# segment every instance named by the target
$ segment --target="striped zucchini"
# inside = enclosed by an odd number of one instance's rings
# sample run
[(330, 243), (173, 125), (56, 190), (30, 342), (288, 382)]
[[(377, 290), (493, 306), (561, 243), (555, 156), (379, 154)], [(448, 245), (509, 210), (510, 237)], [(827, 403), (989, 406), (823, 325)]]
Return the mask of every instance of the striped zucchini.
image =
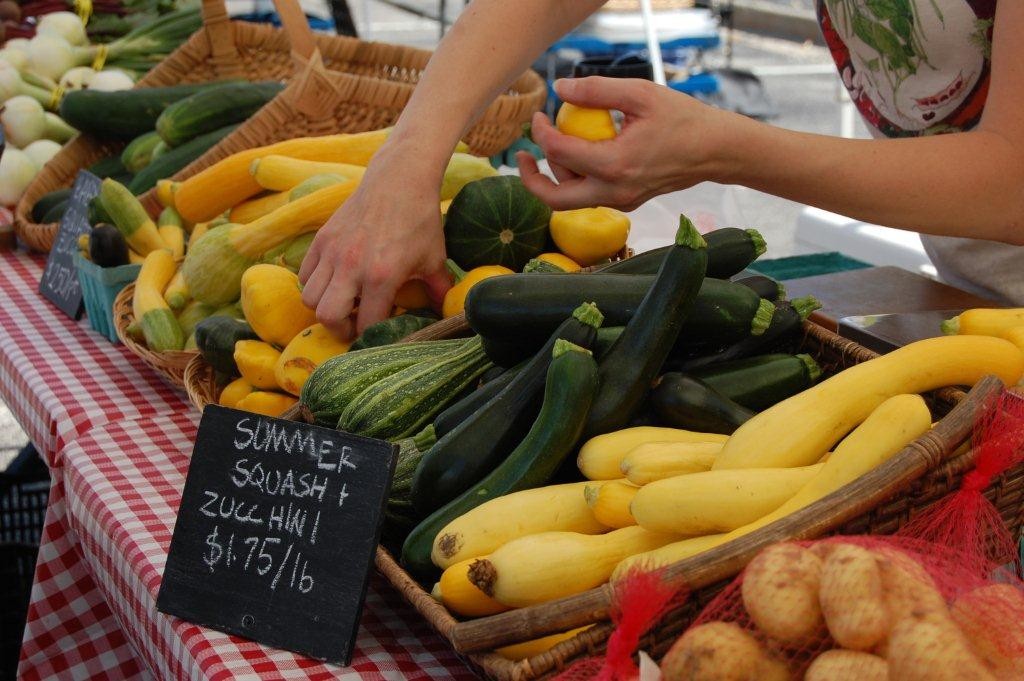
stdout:
[(334, 427), (346, 406), (368, 387), (388, 376), (425, 360), (434, 360), (451, 352), (461, 349), (467, 341), (463, 339), (455, 339), (379, 346), (340, 355), (326, 361), (314, 370), (302, 388), (300, 400), (310, 411), (317, 424)]
[(369, 386), (351, 401), (339, 417), (337, 429), (364, 436), (391, 440), (410, 436), (428, 423), (451, 402), (457, 399), (462, 391), (492, 365), (484, 351), (479, 336), (468, 341), (458, 350), (439, 358), (421, 362), (397, 372)]

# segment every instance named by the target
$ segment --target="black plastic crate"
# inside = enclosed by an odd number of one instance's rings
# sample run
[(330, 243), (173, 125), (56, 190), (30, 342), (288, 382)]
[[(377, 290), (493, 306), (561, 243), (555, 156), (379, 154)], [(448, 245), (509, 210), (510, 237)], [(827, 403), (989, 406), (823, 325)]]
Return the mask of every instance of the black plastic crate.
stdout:
[(15, 679), (22, 638), (31, 591), (35, 566), (39, 545), (20, 543), (0, 543), (0, 582), (3, 586), (0, 590), (0, 679)]
[(48, 480), (25, 480), (19, 477), (0, 472), (0, 543), (38, 544), (44, 523), (50, 484)]

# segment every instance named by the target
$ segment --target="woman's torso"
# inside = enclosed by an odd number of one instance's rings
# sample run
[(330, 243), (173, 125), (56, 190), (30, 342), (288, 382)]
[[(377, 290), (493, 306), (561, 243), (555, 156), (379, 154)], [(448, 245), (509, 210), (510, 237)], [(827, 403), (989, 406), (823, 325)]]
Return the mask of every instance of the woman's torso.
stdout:
[[(826, 41), (844, 83), (867, 124), (875, 134), (890, 137), (909, 137), (969, 130), (979, 122), (989, 87), (991, 42), (996, 0), (818, 0), (818, 15)], [(994, 242), (971, 239), (922, 236), (923, 243), (943, 279), (991, 298), (1024, 305), (1024, 248)]]

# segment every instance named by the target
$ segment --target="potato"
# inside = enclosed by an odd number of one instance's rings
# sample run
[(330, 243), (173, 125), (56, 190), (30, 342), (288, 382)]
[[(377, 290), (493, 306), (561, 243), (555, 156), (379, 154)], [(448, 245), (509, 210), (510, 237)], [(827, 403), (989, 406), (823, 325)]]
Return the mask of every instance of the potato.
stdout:
[(948, 613), (946, 602), (928, 572), (913, 558), (906, 554), (896, 551), (887, 551), (882, 554), (884, 558), (879, 563), (884, 598), (889, 614), (891, 626), (895, 626), (901, 620), (911, 615), (922, 615), (932, 613), (944, 615)]
[(852, 544), (841, 544), (835, 546), (824, 562), (821, 579), (820, 604), (826, 624), (835, 641), (842, 647), (854, 650), (866, 651), (871, 649), (884, 639), (890, 628), (889, 614), (884, 601), (881, 576), (876, 556), (868, 550)]
[(999, 679), (1024, 679), (1024, 629), (1020, 626), (1024, 621), (1024, 592), (1009, 584), (992, 584), (971, 591), (957, 598), (951, 609), (951, 617), (965, 635), (975, 653)]
[(747, 611), (758, 628), (768, 636), (787, 646), (798, 646), (806, 644), (824, 634), (823, 619), (819, 601), (822, 561), (809, 550), (794, 544), (776, 544), (765, 549), (751, 562), (744, 573), (742, 587), (742, 598)]
[(779, 662), (770, 658), (759, 641), (735, 623), (723, 622), (712, 622), (693, 627), (677, 640), (665, 655), (661, 663), (661, 669), (664, 681), (783, 681), (790, 676)]
[(971, 650), (966, 638), (948, 615), (934, 613), (922, 614), (915, 613), (904, 618), (895, 624), (889, 636), (888, 649), (889, 672), (892, 679), (902, 681), (995, 681), (995, 677), (985, 667), (981, 661)]
[(812, 663), (805, 674), (804, 681), (888, 681), (889, 676), (887, 661), (877, 656), (862, 652), (836, 649), (827, 651), (819, 655)]

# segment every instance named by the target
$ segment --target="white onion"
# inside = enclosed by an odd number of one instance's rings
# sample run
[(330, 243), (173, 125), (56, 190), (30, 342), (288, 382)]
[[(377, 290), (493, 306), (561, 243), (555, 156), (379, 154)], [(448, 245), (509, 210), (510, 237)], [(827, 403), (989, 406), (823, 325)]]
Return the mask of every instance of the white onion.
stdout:
[(0, 157), (0, 205), (11, 206), (16, 204), (36, 174), (36, 166), (28, 155), (24, 152), (8, 146)]
[(65, 73), (76, 65), (74, 50), (68, 41), (57, 35), (43, 33), (35, 36), (29, 43), (29, 68), (36, 73), (56, 81)]
[(20, 95), (7, 100), (0, 108), (0, 122), (3, 126), (7, 139), (17, 147), (22, 148), (43, 137), (46, 129), (46, 121), (43, 107), (33, 98), (24, 95)]
[(67, 71), (60, 79), (60, 85), (66, 90), (79, 90), (88, 87), (96, 73), (91, 67), (84, 66), (75, 67)]
[(26, 52), (13, 48), (5, 47), (0, 50), (0, 61), (4, 61), (20, 71), (25, 68), (28, 62), (28, 56)]
[(23, 82), (18, 69), (5, 61), (0, 61), (0, 102), (6, 101), (20, 93)]
[(24, 148), (24, 153), (29, 156), (38, 169), (41, 169), (54, 155), (60, 151), (61, 145), (51, 140), (45, 139), (41, 139), (31, 143)]
[(4, 48), (18, 51), (24, 53), (26, 58), (28, 58), (28, 48), (30, 40), (26, 38), (13, 38), (6, 41)]
[(78, 132), (57, 115), (48, 111), (44, 114), (46, 129), (44, 133), (44, 138), (63, 144), (70, 140)]
[(89, 84), (89, 89), (103, 91), (114, 91), (130, 89), (134, 87), (134, 81), (126, 72), (116, 69), (99, 71), (92, 78)]
[(56, 12), (41, 16), (36, 29), (37, 33), (54, 35), (62, 38), (72, 45), (86, 45), (88, 41), (85, 29), (79, 16), (71, 12)]

